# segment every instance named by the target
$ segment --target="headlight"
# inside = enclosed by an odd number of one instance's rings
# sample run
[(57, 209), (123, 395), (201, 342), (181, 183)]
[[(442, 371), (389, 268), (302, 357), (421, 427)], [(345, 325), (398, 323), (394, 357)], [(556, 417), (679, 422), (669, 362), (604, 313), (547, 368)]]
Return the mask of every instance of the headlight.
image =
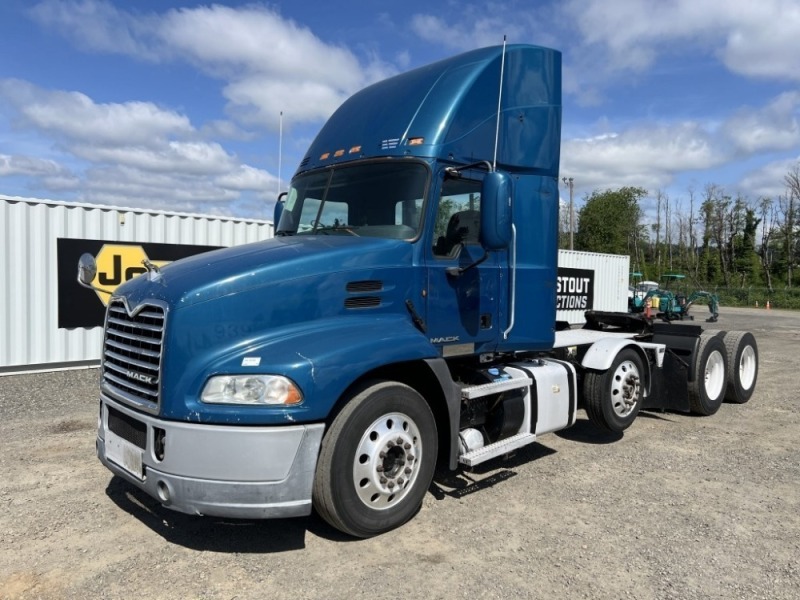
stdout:
[(303, 399), (300, 391), (293, 382), (283, 376), (265, 375), (241, 375), (239, 376), (216, 376), (209, 379), (204, 388), (200, 398), (202, 402), (212, 404), (270, 405), (295, 405), (301, 403)]

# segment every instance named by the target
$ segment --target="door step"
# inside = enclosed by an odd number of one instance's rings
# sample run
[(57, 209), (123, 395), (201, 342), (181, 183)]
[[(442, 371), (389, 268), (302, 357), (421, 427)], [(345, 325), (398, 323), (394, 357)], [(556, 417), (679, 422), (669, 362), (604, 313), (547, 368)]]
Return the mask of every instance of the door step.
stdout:
[(507, 454), (519, 448), (532, 443), (536, 440), (536, 435), (529, 433), (520, 433), (513, 436), (483, 447), (477, 449), (459, 456), (459, 462), (470, 467), (480, 464), (495, 457)]
[(461, 392), (462, 398), (467, 400), (514, 389), (518, 389), (531, 386), (533, 382), (532, 378), (513, 378), (498, 380), (490, 383), (462, 388)]

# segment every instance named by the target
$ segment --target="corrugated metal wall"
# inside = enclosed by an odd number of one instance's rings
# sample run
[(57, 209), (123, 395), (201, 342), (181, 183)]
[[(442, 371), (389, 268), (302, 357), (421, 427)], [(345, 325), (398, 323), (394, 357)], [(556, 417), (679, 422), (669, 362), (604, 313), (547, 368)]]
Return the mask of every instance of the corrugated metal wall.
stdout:
[[(622, 312), (627, 311), (627, 296), (629, 281), (629, 268), (630, 260), (629, 256), (583, 252), (566, 250), (559, 250), (558, 262), (559, 268), (578, 269), (594, 271), (594, 299), (592, 308), (596, 310)], [(578, 324), (584, 323), (584, 310), (557, 310), (557, 320)]]
[(57, 292), (57, 238), (68, 238), (143, 243), (158, 243), (212, 246), (231, 246), (262, 240), (273, 236), (272, 222), (90, 205), (0, 196), (0, 326), (0, 374), (23, 371), (41, 370), (95, 363), (99, 360), (102, 335), (102, 327), (67, 329), (58, 329)]

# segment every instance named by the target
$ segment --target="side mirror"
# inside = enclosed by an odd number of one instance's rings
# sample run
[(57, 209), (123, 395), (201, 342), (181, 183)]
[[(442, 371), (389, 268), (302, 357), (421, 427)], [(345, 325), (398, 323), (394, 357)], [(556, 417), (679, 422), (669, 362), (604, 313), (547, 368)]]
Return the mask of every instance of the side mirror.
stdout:
[(279, 194), (279, 195), (274, 207), (273, 220), (273, 229), (277, 230), (284, 207), (285, 197), (287, 196), (287, 192), (283, 192)]
[(508, 247), (512, 239), (512, 230), (511, 183), (510, 178), (506, 173), (495, 171), (486, 174), (483, 181), (481, 194), (480, 229), (480, 239), (482, 246), (488, 250), (500, 250)]
[(80, 256), (78, 264), (78, 282), (83, 286), (94, 290), (92, 283), (97, 273), (97, 266), (95, 258), (90, 253), (85, 253)]

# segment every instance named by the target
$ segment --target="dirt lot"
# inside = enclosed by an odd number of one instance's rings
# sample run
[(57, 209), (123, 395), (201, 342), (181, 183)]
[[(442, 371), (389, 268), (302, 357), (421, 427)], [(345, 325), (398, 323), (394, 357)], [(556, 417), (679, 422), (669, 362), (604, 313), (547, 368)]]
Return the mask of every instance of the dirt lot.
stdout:
[(581, 414), (574, 428), (547, 436), (507, 461), (494, 461), (472, 473), (462, 473), (433, 485), (420, 513), (405, 527), (372, 540), (348, 540), (316, 517), (284, 521), (236, 522), (184, 516), (164, 509), (106, 471), (94, 457), (98, 370), (0, 377), (0, 598), (519, 598), (728, 598), (800, 599), (800, 411), (797, 398), (800, 367), (800, 313), (724, 308), (717, 329), (751, 329), (760, 344), (761, 367), (757, 391), (748, 405), (724, 404), (717, 416), (701, 418), (678, 414), (643, 414), (623, 436), (598, 435)]

